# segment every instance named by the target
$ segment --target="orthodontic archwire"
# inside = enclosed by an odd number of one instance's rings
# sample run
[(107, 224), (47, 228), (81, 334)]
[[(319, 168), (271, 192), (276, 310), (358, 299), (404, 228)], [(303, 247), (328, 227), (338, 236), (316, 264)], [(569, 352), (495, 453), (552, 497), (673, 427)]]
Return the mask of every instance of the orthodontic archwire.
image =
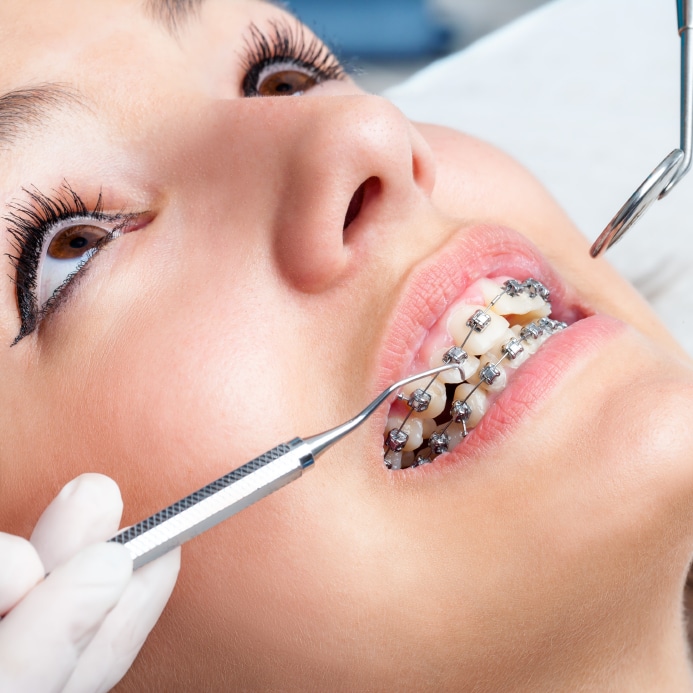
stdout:
[[(505, 359), (515, 360), (524, 350), (524, 344), (531, 339), (536, 340), (544, 334), (551, 334), (567, 327), (566, 323), (543, 317), (524, 326), (517, 337), (511, 339), (501, 347), (501, 356), (495, 362), (489, 361), (479, 371), (479, 381), (463, 399), (453, 401), (449, 411), (450, 419), (441, 430), (432, 432), (428, 438), (428, 453), (418, 452), (412, 468), (433, 462), (431, 458), (448, 451), (450, 440), (447, 430), (454, 423), (463, 425), (462, 439), (468, 436), (467, 423), (473, 412), (468, 401), (482, 384), (491, 385), (502, 374), (498, 367)], [(476, 310), (466, 321), (469, 331), (460, 345), (451, 347), (443, 356), (443, 364), (456, 364), (465, 381), (463, 366), (469, 357), (464, 348), (473, 333), (482, 333), (490, 324), (492, 319), (489, 312), (504, 295), (514, 297), (526, 293), (530, 298), (541, 297), (548, 305), (551, 293), (540, 281), (530, 278), (522, 282), (512, 279), (505, 280), (502, 289), (485, 308)], [(428, 391), (440, 374), (436, 372), (424, 388), (416, 389), (408, 398), (401, 392), (397, 399), (405, 402), (409, 409), (401, 423), (388, 432), (385, 442), (384, 464), (389, 470), (393, 466), (387, 455), (402, 452), (410, 437), (402, 428), (413, 414), (425, 412), (432, 400)]]

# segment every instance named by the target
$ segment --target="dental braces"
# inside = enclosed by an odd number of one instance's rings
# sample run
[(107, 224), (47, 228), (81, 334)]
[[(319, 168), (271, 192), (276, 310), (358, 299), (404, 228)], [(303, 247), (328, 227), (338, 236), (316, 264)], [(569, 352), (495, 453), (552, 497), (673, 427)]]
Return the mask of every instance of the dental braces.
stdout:
[[(496, 360), (485, 363), (479, 370), (479, 381), (463, 399), (454, 400), (449, 410), (450, 420), (439, 430), (432, 432), (428, 438), (428, 452), (420, 451), (410, 468), (430, 464), (434, 458), (449, 451), (450, 437), (448, 430), (453, 423), (462, 425), (462, 439), (468, 436), (467, 424), (473, 413), (469, 400), (482, 384), (492, 385), (502, 374), (498, 366), (507, 359), (515, 361), (525, 350), (525, 344), (532, 340), (536, 341), (544, 335), (551, 335), (567, 327), (566, 323), (545, 316), (529, 323), (521, 329), (518, 336), (510, 339), (501, 346), (501, 356)], [(464, 348), (472, 334), (483, 332), (491, 324), (492, 318), (489, 312), (503, 296), (515, 297), (525, 293), (530, 298), (540, 297), (545, 303), (549, 303), (550, 291), (540, 282), (530, 277), (523, 282), (511, 278), (504, 282), (502, 291), (493, 298), (485, 308), (476, 310), (466, 321), (469, 331), (460, 345), (451, 347), (442, 357), (443, 364), (457, 364), (465, 381), (463, 367), (469, 356)], [(408, 398), (402, 393), (398, 393), (398, 399), (405, 402), (409, 409), (399, 426), (390, 430), (385, 439), (384, 465), (389, 469), (393, 468), (390, 454), (402, 452), (410, 436), (402, 429), (412, 415), (426, 411), (432, 398), (428, 391), (440, 375), (435, 373), (425, 387), (414, 390)]]

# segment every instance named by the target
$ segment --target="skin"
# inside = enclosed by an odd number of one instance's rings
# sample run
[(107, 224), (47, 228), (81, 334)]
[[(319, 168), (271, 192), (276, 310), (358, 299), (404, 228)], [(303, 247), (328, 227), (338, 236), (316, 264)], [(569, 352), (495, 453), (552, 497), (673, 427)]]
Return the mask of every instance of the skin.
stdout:
[[(12, 281), (0, 282), (1, 480), (0, 528), (25, 536), (59, 486), (83, 471), (101, 471), (119, 482), (125, 502), (124, 524), (135, 522), (283, 440), (319, 432), (353, 416), (385, 382), (386, 351), (402, 346), (392, 322), (417, 271), (456, 244), (472, 242), (479, 225), (503, 224), (535, 243), (582, 307), (623, 321), (613, 334), (559, 368), (553, 385), (511, 426), (475, 448), (466, 462), (398, 475), (383, 469), (381, 451), (384, 411), (326, 455), (309, 475), (185, 546), (178, 585), (167, 609), (119, 690), (682, 691), (691, 688), (681, 606), (683, 585), (693, 549), (693, 432), (687, 419), (693, 399), (693, 373), (681, 350), (631, 288), (606, 263), (589, 259), (586, 242), (532, 176), (503, 154), (461, 133), (410, 123), (388, 101), (362, 93), (350, 80), (324, 83), (297, 98), (243, 99), (241, 50), (251, 20), (262, 27), (283, 12), (260, 2), (211, 0), (173, 36), (130, 0), (15, 0), (0, 5), (0, 89), (51, 81), (79, 88), (85, 105), (58, 109), (40, 132), (2, 151), (0, 193), (3, 206), (23, 197), (22, 186), (49, 192), (66, 179), (90, 206), (102, 191), (106, 211), (149, 212), (147, 225), (109, 244), (61, 307), (33, 334), (9, 348), (20, 327)], [(356, 221), (343, 233), (344, 215), (355, 190), (373, 178)]]

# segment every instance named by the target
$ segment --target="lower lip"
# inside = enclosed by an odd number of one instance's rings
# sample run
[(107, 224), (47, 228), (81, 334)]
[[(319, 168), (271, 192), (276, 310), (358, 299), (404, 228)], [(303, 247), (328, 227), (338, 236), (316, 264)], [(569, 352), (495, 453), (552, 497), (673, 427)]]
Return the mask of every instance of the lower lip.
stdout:
[(490, 446), (496, 445), (512, 435), (526, 418), (533, 415), (538, 405), (542, 404), (556, 387), (580, 364), (596, 355), (610, 341), (619, 337), (626, 328), (626, 324), (609, 316), (595, 315), (583, 319), (551, 337), (530, 359), (518, 369), (508, 386), (499, 395), (479, 423), (470, 433), (468, 437), (451, 452), (438, 457), (430, 464), (388, 473), (401, 476), (433, 474), (447, 468), (463, 464), (482, 450), (488, 451)]

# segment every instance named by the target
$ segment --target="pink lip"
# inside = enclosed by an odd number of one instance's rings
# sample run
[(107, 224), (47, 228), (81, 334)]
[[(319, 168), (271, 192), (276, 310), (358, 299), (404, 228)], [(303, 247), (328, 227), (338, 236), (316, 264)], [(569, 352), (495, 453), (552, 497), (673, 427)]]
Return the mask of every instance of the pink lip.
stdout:
[(378, 387), (382, 389), (392, 382), (405, 375), (429, 330), (441, 317), (447, 308), (460, 299), (467, 287), (479, 278), (500, 275), (515, 276), (521, 279), (533, 277), (544, 283), (551, 290), (551, 302), (559, 318), (570, 322), (595, 312), (580, 304), (579, 298), (570, 291), (533, 244), (516, 232), (498, 227), (483, 226), (465, 231), (464, 236), (455, 239), (432, 257), (427, 259), (414, 270), (390, 321), (392, 327), (386, 337), (380, 356)]
[[(380, 357), (378, 387), (382, 389), (410, 372), (414, 358), (429, 331), (451, 305), (458, 301), (470, 284), (482, 277), (506, 275), (522, 279), (534, 277), (549, 287), (555, 315), (571, 323), (594, 313), (565, 284), (531, 242), (517, 232), (500, 227), (483, 226), (466, 230), (442, 249), (415, 268), (395, 309)], [(515, 398), (532, 400), (531, 391), (547, 379), (526, 374), (552, 368), (550, 364), (532, 366), (535, 361), (546, 364), (546, 357), (538, 358), (542, 351), (556, 352), (556, 348), (548, 349), (554, 340), (571, 352), (570, 340), (585, 330), (600, 330), (598, 319), (593, 328), (591, 322), (584, 326), (580, 323), (567, 330), (572, 336), (566, 340), (563, 333), (554, 337), (522, 367), (471, 436), (459, 448), (466, 449), (473, 439), (477, 439), (475, 447), (495, 436), (516, 416), (509, 404)], [(382, 431), (387, 411), (385, 407), (374, 423)], [(436, 460), (433, 466), (456, 456), (456, 451)], [(553, 359), (560, 361), (568, 356), (558, 353)], [(420, 473), (426, 468), (411, 470)]]

